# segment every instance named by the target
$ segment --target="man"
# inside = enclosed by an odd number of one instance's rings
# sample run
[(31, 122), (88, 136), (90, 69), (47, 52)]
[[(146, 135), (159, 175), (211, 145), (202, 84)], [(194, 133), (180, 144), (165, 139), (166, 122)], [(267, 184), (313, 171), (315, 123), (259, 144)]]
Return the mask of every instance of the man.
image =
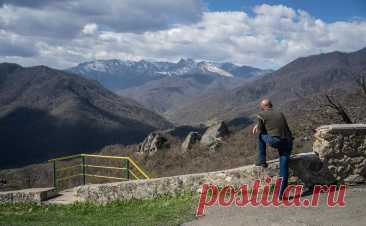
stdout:
[(271, 101), (268, 99), (264, 99), (260, 102), (260, 106), (261, 112), (257, 116), (257, 123), (253, 129), (253, 134), (258, 134), (258, 160), (255, 166), (267, 167), (266, 158), (266, 146), (267, 144), (274, 148), (278, 149), (280, 164), (280, 177), (282, 177), (282, 182), (280, 192), (280, 197), (282, 197), (284, 190), (288, 184), (288, 164), (290, 156), (292, 149), (292, 142), (293, 138), (285, 117), (284, 114), (278, 111), (274, 110)]

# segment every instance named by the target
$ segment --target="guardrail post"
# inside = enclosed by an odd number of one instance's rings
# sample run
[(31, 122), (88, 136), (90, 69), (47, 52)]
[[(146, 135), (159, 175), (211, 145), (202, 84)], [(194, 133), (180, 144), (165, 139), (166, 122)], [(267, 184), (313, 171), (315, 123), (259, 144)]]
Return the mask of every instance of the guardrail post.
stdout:
[(56, 160), (53, 160), (53, 187), (57, 189), (57, 181), (56, 166)]
[(127, 180), (129, 180), (130, 176), (129, 169), (129, 161), (127, 158), (125, 161), (125, 169), (126, 167), (125, 171), (125, 175)]
[(83, 181), (83, 185), (87, 184), (86, 183), (86, 177), (85, 173), (86, 175), (85, 164), (85, 156), (82, 155), (82, 171)]

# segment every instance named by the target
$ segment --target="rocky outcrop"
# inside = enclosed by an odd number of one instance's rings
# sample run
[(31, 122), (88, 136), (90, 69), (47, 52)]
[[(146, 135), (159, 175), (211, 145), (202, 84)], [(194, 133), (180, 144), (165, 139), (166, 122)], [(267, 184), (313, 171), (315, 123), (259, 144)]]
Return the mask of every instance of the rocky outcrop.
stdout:
[(218, 122), (208, 128), (203, 135), (200, 142), (202, 146), (203, 145), (209, 147), (211, 151), (217, 150), (215, 149), (222, 144), (222, 138), (223, 138), (230, 133), (229, 132), (228, 128), (224, 122)]
[(354, 184), (366, 182), (366, 124), (344, 124), (340, 125), (331, 125), (319, 127), (315, 135), (316, 140), (313, 145), (314, 152), (318, 154), (322, 162), (324, 167), (330, 171), (334, 178), (341, 183)]
[(192, 147), (192, 146), (200, 141), (201, 137), (201, 135), (197, 132), (190, 132), (185, 139), (181, 146), (181, 148), (183, 152), (189, 151)]
[(141, 153), (146, 153), (151, 155), (155, 153), (166, 145), (168, 140), (163, 134), (159, 133), (150, 133), (141, 144), (138, 152)]

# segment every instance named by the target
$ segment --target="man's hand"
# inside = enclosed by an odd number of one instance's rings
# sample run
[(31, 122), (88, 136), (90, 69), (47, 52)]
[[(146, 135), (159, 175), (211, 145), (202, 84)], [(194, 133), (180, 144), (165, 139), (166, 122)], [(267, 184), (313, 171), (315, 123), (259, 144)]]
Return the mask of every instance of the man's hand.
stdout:
[(258, 130), (258, 125), (255, 125), (252, 130), (253, 135), (257, 134)]

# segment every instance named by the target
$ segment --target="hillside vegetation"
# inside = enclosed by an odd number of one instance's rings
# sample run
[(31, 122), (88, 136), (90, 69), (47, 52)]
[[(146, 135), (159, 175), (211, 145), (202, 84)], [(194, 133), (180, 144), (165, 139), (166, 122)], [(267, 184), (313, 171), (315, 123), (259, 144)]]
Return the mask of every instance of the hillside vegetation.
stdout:
[(13, 167), (43, 161), (53, 157), (84, 152), (94, 152), (108, 144), (130, 144), (140, 142), (150, 132), (157, 129), (167, 128), (172, 125), (160, 116), (153, 112), (146, 109), (141, 105), (131, 99), (120, 97), (103, 87), (99, 83), (77, 76), (43, 66), (24, 68), (18, 65), (3, 63), (0, 67), (0, 134), (1, 151), (0, 168)]
[(317, 95), (323, 95), (329, 93), (343, 94), (344, 93), (351, 93), (358, 88), (357, 81), (361, 75), (364, 75), (366, 71), (366, 48), (350, 53), (335, 52), (299, 58), (264, 77), (231, 90), (206, 96), (201, 98), (197, 98), (191, 103), (183, 106), (165, 114), (168, 119), (179, 124), (194, 124), (207, 121), (213, 118), (220, 119), (228, 119), (237, 117), (241, 115), (250, 115), (257, 111), (257, 105), (260, 99), (264, 97), (269, 97), (278, 105), (291, 107), (294, 105), (286, 104), (293, 101), (300, 101), (305, 98), (312, 98)]

